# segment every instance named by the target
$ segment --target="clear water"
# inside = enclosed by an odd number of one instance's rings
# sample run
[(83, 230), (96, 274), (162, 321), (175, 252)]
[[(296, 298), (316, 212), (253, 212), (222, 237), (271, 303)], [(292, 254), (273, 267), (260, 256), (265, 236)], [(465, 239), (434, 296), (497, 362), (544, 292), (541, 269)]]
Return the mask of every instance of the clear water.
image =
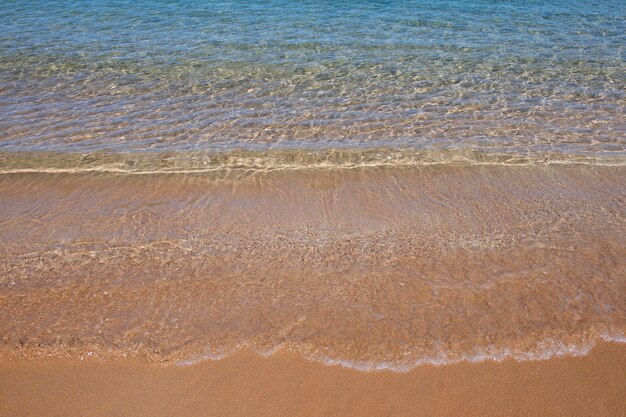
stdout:
[(0, 357), (54, 355), (138, 356), (179, 363), (222, 357), (242, 347), (264, 354), (287, 348), (310, 359), (368, 370), (405, 370), (420, 364), (511, 358), (524, 360), (586, 354), (599, 340), (626, 342), (626, 4), (624, 0), (580, 1), (178, 1), (0, 1)]
[(515, 154), (530, 157), (557, 154), (561, 158), (623, 158), (626, 154), (626, 5), (622, 0), (584, 1), (257, 1), (0, 1), (0, 152), (146, 152), (201, 152), (380, 148)]

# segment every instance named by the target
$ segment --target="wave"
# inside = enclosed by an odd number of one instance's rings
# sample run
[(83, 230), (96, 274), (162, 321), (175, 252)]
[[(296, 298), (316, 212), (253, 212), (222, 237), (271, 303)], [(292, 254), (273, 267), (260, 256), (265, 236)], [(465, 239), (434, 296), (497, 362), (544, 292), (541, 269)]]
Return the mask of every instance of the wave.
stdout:
[(487, 361), (500, 362), (508, 359), (512, 359), (519, 362), (547, 360), (555, 358), (587, 356), (599, 342), (626, 344), (626, 334), (618, 330), (601, 332), (597, 338), (577, 343), (571, 343), (555, 340), (546, 340), (538, 342), (536, 349), (525, 351), (509, 347), (498, 348), (491, 346), (476, 347), (474, 351), (459, 355), (451, 355), (443, 351), (437, 354), (419, 358), (408, 363), (389, 361), (364, 361), (332, 357), (316, 354), (307, 354), (296, 348), (279, 345), (266, 351), (259, 350), (246, 344), (239, 345), (230, 349), (215, 351), (210, 350), (206, 353), (197, 357), (179, 360), (173, 363), (178, 366), (191, 366), (208, 360), (217, 361), (225, 359), (244, 349), (248, 349), (261, 356), (266, 358), (282, 351), (295, 352), (305, 359), (328, 366), (339, 366), (364, 372), (388, 371), (406, 373), (417, 367), (425, 365), (442, 366), (465, 362), (472, 363), (478, 363)]
[(306, 358), (331, 366), (340, 366), (365, 372), (373, 372), (385, 370), (396, 372), (408, 372), (417, 367), (425, 365), (442, 366), (465, 362), (477, 363), (488, 361), (501, 362), (507, 359), (512, 359), (519, 362), (546, 360), (563, 357), (578, 357), (588, 355), (599, 342), (626, 344), (626, 335), (618, 331), (602, 333), (599, 338), (578, 344), (570, 344), (560, 341), (544, 341), (538, 344), (539, 348), (529, 351), (523, 351), (510, 348), (477, 347), (474, 352), (459, 356), (451, 357), (442, 352), (439, 356), (424, 357), (407, 364), (400, 364), (388, 361), (384, 362), (369, 362), (319, 357)]
[[(189, 175), (0, 175), (0, 289), (0, 309), (6, 336), (0, 341), (0, 356), (133, 356), (172, 365), (222, 359), (244, 348), (265, 355), (287, 350), (317, 362), (369, 371), (387, 369), (400, 372), (422, 365), (505, 360), (541, 360), (553, 357), (584, 355), (599, 341), (626, 342), (626, 301), (623, 296), (625, 263), (624, 168), (542, 166), (537, 168), (515, 167), (512, 160), (503, 161), (510, 166), (356, 170), (276, 172), (266, 175)], [(364, 151), (351, 161), (346, 151), (324, 166), (315, 160), (280, 160), (284, 167), (348, 167), (368, 163), (398, 167), (397, 159), (386, 162), (382, 151), (366, 160)], [(481, 164), (475, 160), (444, 160), (443, 164)], [(37, 170), (51, 161), (23, 160)], [(255, 169), (268, 163), (268, 153), (261, 153)], [(239, 169), (235, 162), (226, 160), (213, 165)], [(150, 172), (141, 163), (136, 172)]]
[(137, 174), (174, 173), (198, 173), (233, 170), (262, 171), (316, 169), (351, 169), (365, 167), (401, 167), (443, 165), (579, 165), (626, 166), (626, 156), (621, 154), (611, 155), (566, 154), (553, 152), (527, 154), (511, 152), (488, 152), (480, 150), (435, 150), (397, 149), (382, 147), (381, 148), (331, 149), (317, 150), (297, 149), (255, 151), (239, 150), (220, 152), (114, 153), (96, 153), (10, 152), (0, 153), (0, 174), (27, 173), (79, 173), (100, 172)]
[(221, 361), (244, 351), (249, 351), (264, 358), (268, 358), (276, 354), (287, 353), (295, 354), (308, 361), (328, 366), (337, 366), (362, 372), (376, 372), (387, 371), (401, 373), (406, 373), (421, 366), (445, 366), (463, 363), (502, 362), (506, 360), (513, 360), (518, 362), (543, 361), (558, 358), (586, 356), (600, 343), (626, 344), (626, 334), (618, 330), (600, 332), (593, 338), (573, 343), (560, 340), (541, 340), (536, 342), (534, 348), (527, 350), (512, 347), (476, 346), (473, 350), (461, 353), (447, 352), (443, 350), (407, 361), (381, 360), (373, 360), (369, 361), (340, 357), (329, 356), (317, 353), (310, 353), (311, 348), (307, 346), (296, 346), (284, 343), (267, 350), (259, 349), (252, 343), (242, 343), (234, 347), (217, 349), (206, 349), (205, 353), (185, 358), (165, 357), (146, 351), (130, 351), (119, 348), (103, 349), (97, 345), (78, 348), (59, 349), (51, 347), (47, 348), (0, 349), (0, 355), (7, 357), (60, 357), (97, 358), (103, 360), (113, 358), (137, 357), (166, 366), (178, 366), (182, 367), (193, 366), (206, 361)]

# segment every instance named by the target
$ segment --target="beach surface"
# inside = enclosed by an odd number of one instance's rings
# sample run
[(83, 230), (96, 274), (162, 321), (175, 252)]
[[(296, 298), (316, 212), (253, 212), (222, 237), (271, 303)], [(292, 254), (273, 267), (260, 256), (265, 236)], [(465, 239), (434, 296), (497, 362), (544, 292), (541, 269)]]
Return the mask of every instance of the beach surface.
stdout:
[(0, 390), (0, 416), (303, 416), (626, 416), (626, 59), (626, 9), (622, 0), (531, 2), (412, 0), (377, 2), (297, 1), (112, 1), (98, 2), (21, 0), (0, 2)]
[(281, 352), (266, 358), (249, 352), (241, 352), (220, 361), (208, 361), (189, 366), (164, 366), (139, 360), (124, 359), (109, 361), (45, 358), (0, 362), (0, 415), (5, 416), (227, 416), (462, 416), (595, 416), (626, 416), (626, 403), (622, 394), (626, 391), (626, 345), (604, 343), (597, 346), (586, 356), (557, 358), (545, 361), (518, 362), (510, 359), (501, 362), (461, 363), (444, 366), (422, 366), (404, 374), (390, 371), (362, 372), (337, 366), (326, 366), (304, 360), (296, 354)]
[(0, 415), (5, 416), (252, 416), (459, 416), (624, 416), (626, 411), (626, 341), (624, 167), (618, 166), (531, 164), (446, 164), (442, 165), (251, 171), (233, 169), (202, 173), (25, 172), (0, 175), (0, 304)]
[(255, 172), (235, 171), (197, 174), (29, 173), (0, 175), (0, 198), (6, 202), (0, 212), (0, 354), (7, 357), (75, 357), (93, 354), (102, 358), (141, 357), (151, 361), (189, 364), (226, 357), (243, 347), (264, 355), (286, 348), (316, 362), (342, 365), (365, 371), (383, 369), (406, 371), (421, 365), (510, 358), (521, 360), (549, 359), (554, 356), (586, 354), (598, 341), (624, 342), (626, 330), (626, 264), (624, 167), (446, 165), (438, 166)]

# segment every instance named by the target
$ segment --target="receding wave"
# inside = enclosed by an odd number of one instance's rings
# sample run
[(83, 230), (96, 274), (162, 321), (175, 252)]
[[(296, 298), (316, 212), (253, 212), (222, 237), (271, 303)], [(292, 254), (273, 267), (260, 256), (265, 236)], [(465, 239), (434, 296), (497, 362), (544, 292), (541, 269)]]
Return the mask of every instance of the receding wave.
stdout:
[(284, 348), (316, 361), (367, 370), (406, 370), (418, 365), (505, 359), (536, 360), (565, 355), (584, 355), (599, 341), (624, 342), (626, 330), (626, 261), (625, 168), (588, 165), (460, 164), (342, 170), (270, 170), (246, 175), (127, 175), (92, 173), (20, 173), (0, 176), (0, 287), (0, 355), (134, 356), (171, 364), (222, 358), (241, 348), (267, 355)]
[[(606, 342), (622, 344), (626, 343), (626, 336), (618, 330), (597, 335), (595, 339), (586, 340), (582, 338), (576, 343), (568, 343), (558, 340), (549, 340), (537, 341), (537, 346), (531, 350), (516, 350), (510, 347), (498, 348), (491, 346), (475, 346), (470, 353), (459, 355), (453, 355), (443, 350), (434, 355), (421, 357), (411, 362), (402, 363), (390, 361), (361, 361), (342, 358), (327, 357), (322, 355), (302, 353), (297, 347), (289, 347), (279, 346), (269, 351), (252, 350), (261, 356), (268, 357), (282, 350), (288, 350), (299, 354), (308, 360), (331, 366), (339, 366), (364, 372), (373, 372), (386, 370), (396, 372), (407, 372), (419, 366), (426, 365), (443, 366), (463, 362), (477, 363), (485, 361), (491, 361), (500, 362), (507, 359), (513, 359), (517, 361), (526, 361), (547, 360), (558, 357), (579, 356), (585, 356), (600, 342)], [(249, 346), (243, 345), (229, 350), (206, 353), (201, 356), (174, 361), (177, 366), (188, 366), (208, 360), (215, 361), (224, 359)]]
[(64, 2), (40, 1), (0, 1), (0, 218), (0, 355), (136, 356), (171, 364), (223, 358), (242, 348), (268, 355), (284, 348), (312, 360), (364, 370), (404, 371), (418, 365), (505, 359), (532, 360), (587, 353), (598, 341), (626, 342), (626, 80), (624, 0), (545, 2), (441, 2), (437, 1), (175, 2)]

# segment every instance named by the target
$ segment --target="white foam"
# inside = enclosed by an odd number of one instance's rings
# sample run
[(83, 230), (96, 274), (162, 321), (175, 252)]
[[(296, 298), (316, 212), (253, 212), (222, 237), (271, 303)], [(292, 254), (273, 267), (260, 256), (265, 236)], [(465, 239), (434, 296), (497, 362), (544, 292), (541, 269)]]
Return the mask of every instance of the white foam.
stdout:
[(509, 348), (497, 349), (486, 347), (476, 348), (474, 353), (456, 356), (442, 353), (438, 356), (427, 356), (408, 363), (397, 363), (389, 361), (375, 362), (357, 361), (320, 356), (302, 356), (306, 359), (322, 363), (329, 366), (340, 366), (365, 372), (374, 372), (384, 370), (388, 370), (396, 372), (407, 372), (422, 365), (441, 366), (464, 362), (477, 363), (488, 361), (501, 362), (507, 359), (513, 359), (520, 362), (546, 360), (556, 357), (573, 356), (586, 356), (596, 344), (591, 342), (578, 346), (559, 343), (553, 346), (528, 352), (516, 351)]
[[(315, 354), (309, 354), (302, 352), (309, 349), (300, 349), (294, 346), (286, 346), (281, 343), (269, 349), (250, 348), (251, 351), (263, 357), (269, 357), (284, 349), (300, 354), (304, 359), (330, 366), (339, 366), (364, 372), (388, 371), (406, 373), (417, 367), (426, 365), (437, 366), (443, 366), (463, 362), (478, 363), (487, 361), (500, 362), (511, 359), (521, 362), (547, 360), (560, 357), (578, 357), (587, 355), (600, 340), (622, 344), (626, 343), (626, 336), (622, 331), (614, 331), (601, 333), (599, 340), (594, 340), (587, 341), (580, 344), (575, 344), (554, 340), (539, 341), (534, 349), (527, 351), (521, 351), (508, 348), (497, 348), (490, 346), (476, 347), (473, 352), (461, 355), (453, 355), (440, 349), (435, 355), (422, 357), (418, 359), (406, 362), (382, 361), (360, 361)], [(245, 343), (229, 349), (215, 351), (211, 350), (201, 356), (176, 362), (176, 365), (187, 366), (208, 360), (222, 360), (249, 345)]]
[(601, 334), (601, 337), (604, 341), (618, 343), (622, 344), (626, 343), (626, 334), (620, 331), (616, 330), (609, 332), (605, 332)]

